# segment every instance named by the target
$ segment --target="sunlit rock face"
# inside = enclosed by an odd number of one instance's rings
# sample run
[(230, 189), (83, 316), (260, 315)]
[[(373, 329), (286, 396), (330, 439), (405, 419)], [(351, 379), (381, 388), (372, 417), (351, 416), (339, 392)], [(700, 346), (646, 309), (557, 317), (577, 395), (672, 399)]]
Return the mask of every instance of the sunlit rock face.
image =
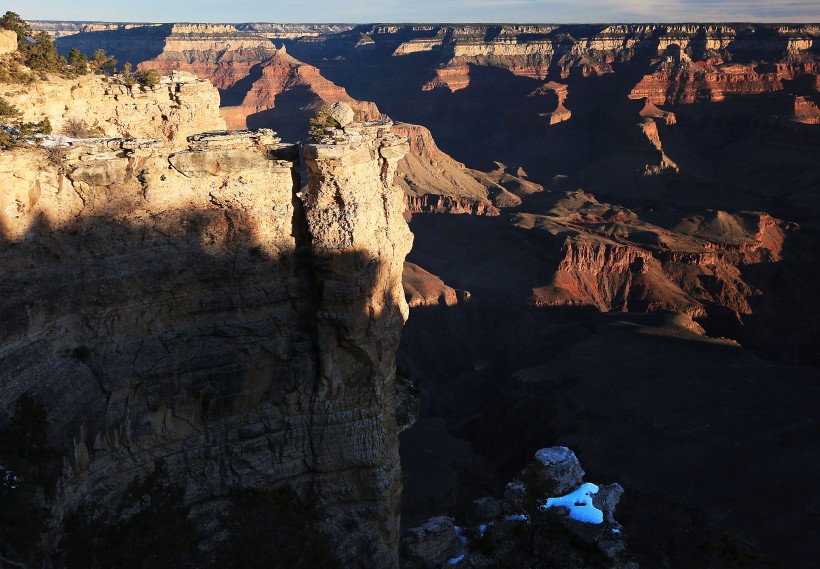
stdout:
[(299, 149), (267, 131), (216, 132), (189, 137), (185, 150), (154, 139), (110, 139), (77, 141), (60, 153), (25, 147), (0, 154), (0, 255), (2, 267), (0, 405), (7, 410), (25, 393), (46, 407), (50, 440), (65, 457), (57, 490), (50, 506), (56, 522), (83, 502), (112, 505), (133, 478), (153, 471), (161, 460), (174, 483), (182, 485), (198, 526), (206, 528), (225, 493), (233, 486), (272, 488), (287, 483), (299, 497), (327, 515), (325, 528), (344, 567), (396, 567), (400, 485), (397, 431), (396, 411), (395, 354), (407, 310), (401, 283), (402, 265), (413, 240), (405, 222), (402, 192), (391, 184), (397, 162), (408, 150), (403, 139), (390, 134), (390, 123), (366, 126), (355, 122), (344, 136), (304, 148), (310, 178), (304, 197), (297, 169)]
[(224, 129), (226, 124), (219, 114), (219, 93), (211, 84), (188, 73), (175, 73), (162, 77), (158, 85), (151, 87), (127, 86), (117, 79), (110, 79), (97, 75), (86, 75), (70, 79), (56, 76), (24, 86), (0, 83), (0, 95), (20, 110), (24, 121), (50, 120), (54, 133), (64, 134), (68, 124), (79, 122), (98, 130), (100, 136), (154, 138), (163, 144), (176, 148), (187, 148), (187, 137), (196, 133)]

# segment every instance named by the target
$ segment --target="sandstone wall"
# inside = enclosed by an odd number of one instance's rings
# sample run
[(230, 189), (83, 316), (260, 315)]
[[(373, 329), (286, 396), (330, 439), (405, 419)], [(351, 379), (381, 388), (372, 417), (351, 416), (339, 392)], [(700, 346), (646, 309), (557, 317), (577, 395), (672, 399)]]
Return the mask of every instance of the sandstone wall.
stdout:
[(14, 31), (8, 30), (0, 29), (0, 54), (12, 53), (17, 50), (17, 36)]
[(209, 82), (185, 73), (176, 73), (172, 76), (164, 77), (159, 84), (151, 88), (142, 88), (138, 85), (129, 88), (115, 80), (95, 75), (88, 75), (70, 79), (54, 76), (30, 85), (0, 84), (0, 95), (21, 110), (25, 121), (37, 121), (48, 118), (51, 122), (54, 133), (63, 134), (66, 122), (72, 119), (85, 121), (89, 126), (98, 125), (107, 137), (139, 137), (156, 138), (175, 148), (187, 148), (187, 137), (196, 133), (224, 129), (226, 124), (219, 114), (219, 93)]
[(112, 503), (134, 477), (152, 471), (161, 459), (175, 482), (182, 483), (200, 529), (213, 530), (223, 495), (231, 486), (272, 487), (287, 483), (303, 498), (329, 515), (327, 526), (344, 567), (397, 567), (399, 473), (394, 356), (407, 310), (401, 286), (402, 263), (412, 241), (404, 219), (402, 193), (391, 185), (396, 163), (408, 149), (382, 124), (343, 142), (306, 147), (309, 184), (305, 203), (298, 197), (297, 148), (282, 143), (269, 131), (192, 136), (189, 148), (169, 155), (167, 148), (151, 140), (107, 140), (75, 144), (56, 165), (42, 150), (22, 148), (0, 154), (0, 281), (3, 293), (0, 302), (0, 409), (8, 409), (26, 392), (48, 409), (50, 443), (64, 453), (62, 475), (51, 508), (56, 520), (83, 502)]

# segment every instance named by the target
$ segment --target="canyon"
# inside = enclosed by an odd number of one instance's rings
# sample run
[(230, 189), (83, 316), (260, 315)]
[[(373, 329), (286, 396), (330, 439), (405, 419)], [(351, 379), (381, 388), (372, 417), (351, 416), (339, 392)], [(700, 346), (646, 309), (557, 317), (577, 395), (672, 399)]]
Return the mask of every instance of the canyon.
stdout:
[[(107, 136), (138, 138), (72, 145), (59, 167), (32, 150), (4, 153), (4, 236), (6, 283), (3, 360), (14, 362), (1, 395), (6, 406), (27, 391), (52, 402), (57, 376), (74, 394), (50, 412), (52, 442), (71, 451), (56, 511), (69, 511), (82, 498), (107, 501), (135, 474), (163, 455), (182, 481), (200, 522), (218, 507), (227, 487), (236, 483), (262, 487), (287, 478), (300, 496), (324, 507), (342, 559), (363, 566), (397, 566), (400, 528), (423, 528), (432, 516), (458, 517), (476, 497), (500, 496), (538, 449), (555, 444), (573, 448), (595, 480), (618, 481), (625, 489), (619, 510), (631, 556), (645, 567), (812, 566), (818, 501), (797, 491), (820, 475), (816, 459), (820, 265), (818, 191), (820, 27), (754, 24), (472, 25), (77, 24), (34, 23), (52, 34), (60, 51), (105, 49), (119, 59), (170, 75), (152, 90), (133, 90), (96, 76), (0, 90), (33, 121), (48, 116), (58, 129), (72, 116), (95, 116)], [(341, 101), (358, 110), (359, 121), (311, 143), (306, 129), (316, 110)], [(420, 409), (406, 412), (406, 387), (421, 396)]]

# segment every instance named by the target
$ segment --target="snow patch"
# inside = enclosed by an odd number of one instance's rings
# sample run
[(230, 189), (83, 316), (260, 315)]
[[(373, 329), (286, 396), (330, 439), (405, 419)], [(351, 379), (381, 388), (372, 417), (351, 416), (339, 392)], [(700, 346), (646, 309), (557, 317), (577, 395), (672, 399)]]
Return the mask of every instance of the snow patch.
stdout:
[(463, 534), (462, 528), (458, 526), (454, 526), (455, 533), (459, 540), (462, 545), (462, 546), (466, 546), (468, 541), (467, 537)]
[(466, 555), (462, 554), (457, 557), (449, 559), (448, 561), (448, 565), (455, 565), (459, 563), (464, 559), (465, 556)]
[(564, 496), (553, 498), (549, 498), (541, 508), (544, 510), (554, 507), (566, 507), (569, 511), (569, 517), (574, 520), (586, 523), (599, 524), (603, 523), (603, 512), (594, 506), (592, 502), (592, 495), (597, 493), (600, 489), (597, 485), (590, 483), (584, 483), (576, 490)]

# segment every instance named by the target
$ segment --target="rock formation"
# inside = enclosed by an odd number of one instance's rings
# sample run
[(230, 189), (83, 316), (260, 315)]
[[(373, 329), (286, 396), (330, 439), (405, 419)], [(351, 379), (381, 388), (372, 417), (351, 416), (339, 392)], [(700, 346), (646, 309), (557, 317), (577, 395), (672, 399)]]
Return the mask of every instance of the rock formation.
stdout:
[[(25, 393), (44, 406), (49, 422), (48, 440), (64, 459), (58, 486), (48, 503), (56, 532), (64, 515), (86, 502), (110, 507), (133, 479), (153, 471), (161, 461), (174, 482), (183, 487), (202, 541), (210, 542), (225, 493), (233, 486), (272, 488), (288, 484), (299, 498), (326, 515), (325, 527), (341, 565), (353, 567), (397, 567), (399, 479), (398, 432), (410, 418), (398, 419), (394, 357), (407, 308), (401, 284), (402, 265), (413, 240), (403, 217), (402, 192), (391, 184), (395, 169), (408, 147), (385, 123), (353, 124), (333, 138), (303, 148), (309, 178), (303, 202), (297, 170), (298, 150), (267, 131), (220, 132), (189, 136), (187, 149), (178, 150), (151, 139), (104, 139), (72, 142), (61, 157), (26, 147), (0, 153), (2, 281), (0, 407), (7, 410)], [(126, 98), (115, 116), (147, 111), (128, 106)], [(37, 98), (53, 87), (50, 82), (34, 88)], [(167, 96), (176, 92), (170, 83), (157, 88)], [(169, 112), (188, 112), (183, 104)], [(205, 114), (212, 108), (191, 107)]]
[[(311, 113), (321, 106), (341, 102), (347, 103), (358, 109), (364, 118), (376, 119), (381, 114), (373, 103), (357, 101), (348, 96), (345, 90), (324, 78), (315, 67), (302, 63), (288, 54), (284, 48), (280, 48), (250, 72), (250, 85), (242, 87), (247, 90), (239, 103), (223, 106), (222, 112), (229, 126), (236, 128), (272, 126), (279, 128), (292, 124), (305, 125)], [(204, 70), (204, 77), (211, 77), (209, 70)], [(235, 77), (242, 77), (240, 72)]]
[(411, 309), (424, 306), (452, 306), (469, 300), (470, 295), (469, 291), (456, 290), (448, 286), (439, 278), (413, 263), (405, 262), (402, 279), (403, 287), (408, 305)]
[(555, 95), (558, 100), (556, 110), (543, 114), (549, 118), (549, 124), (552, 125), (571, 119), (571, 111), (564, 106), (568, 93), (568, 86), (557, 82), (548, 82), (531, 93), (530, 96), (536, 96), (551, 93)]
[(114, 79), (108, 80), (96, 75), (88, 75), (70, 79), (53, 76), (26, 86), (11, 84), (0, 84), (0, 95), (21, 110), (25, 121), (49, 120), (55, 133), (64, 134), (67, 122), (80, 122), (90, 128), (98, 128), (103, 136), (117, 137), (155, 138), (174, 148), (188, 147), (186, 138), (196, 133), (225, 128), (225, 123), (219, 115), (219, 93), (210, 83), (186, 73), (175, 73), (164, 78), (155, 87), (127, 86)]
[(438, 149), (429, 130), (423, 126), (400, 123), (396, 125), (396, 132), (408, 137), (411, 150), (399, 165), (397, 182), (405, 191), (410, 212), (463, 213), (490, 215), (499, 215), (498, 207), (510, 207), (520, 204), (520, 199), (485, 174), (466, 167)]
[(779, 259), (786, 233), (797, 229), (766, 214), (748, 213), (731, 215), (720, 210), (708, 216), (681, 220), (672, 231), (641, 221), (632, 211), (600, 202), (585, 193), (570, 193), (558, 201), (546, 215), (518, 214), (513, 221), (519, 227), (546, 232), (561, 244), (558, 263), (548, 285), (533, 289), (533, 302), (539, 305), (586, 304), (605, 311), (618, 310), (643, 311), (665, 310), (684, 313), (694, 318), (706, 318), (708, 306), (717, 305), (730, 310), (739, 318), (752, 313), (750, 299), (759, 293), (744, 281), (740, 267), (751, 264), (775, 262)]
[(15, 32), (11, 30), (0, 29), (0, 55), (4, 54), (11, 53), (17, 50), (17, 36)]
[(510, 566), (528, 566), (536, 559), (566, 566), (638, 569), (638, 565), (628, 560), (622, 527), (614, 518), (614, 511), (624, 491), (618, 483), (600, 487), (583, 481), (584, 473), (574, 453), (566, 447), (552, 447), (538, 450), (533, 460), (514, 481), (507, 484), (502, 502), (486, 496), (474, 501), (468, 528), (456, 525), (450, 517), (438, 516), (430, 519), (421, 526), (408, 529), (402, 539), (405, 567), (440, 567), (445, 565), (475, 567)]

